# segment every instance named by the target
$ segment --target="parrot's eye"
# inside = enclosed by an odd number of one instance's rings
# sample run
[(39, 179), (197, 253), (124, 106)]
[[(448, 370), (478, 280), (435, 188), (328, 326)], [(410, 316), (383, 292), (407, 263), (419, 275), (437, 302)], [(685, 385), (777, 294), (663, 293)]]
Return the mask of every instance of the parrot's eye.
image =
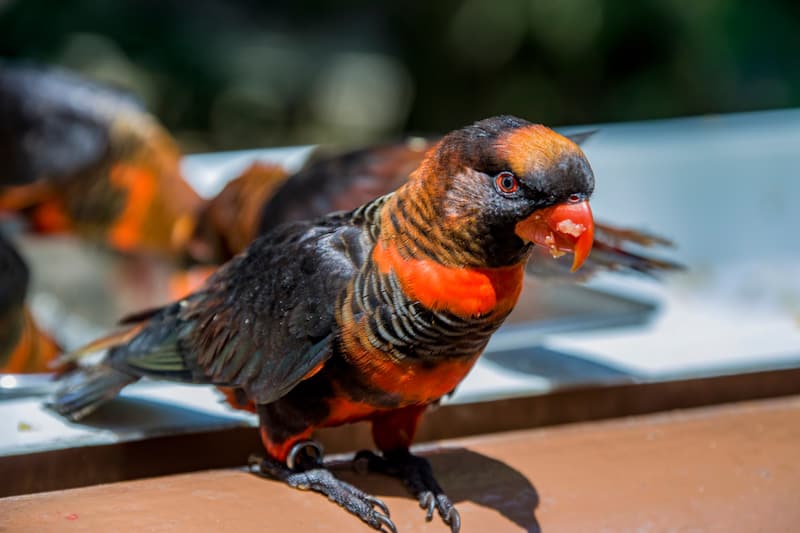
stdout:
[(495, 185), (498, 191), (506, 194), (510, 194), (516, 192), (519, 186), (519, 183), (516, 177), (512, 172), (504, 171), (498, 174), (495, 178)]

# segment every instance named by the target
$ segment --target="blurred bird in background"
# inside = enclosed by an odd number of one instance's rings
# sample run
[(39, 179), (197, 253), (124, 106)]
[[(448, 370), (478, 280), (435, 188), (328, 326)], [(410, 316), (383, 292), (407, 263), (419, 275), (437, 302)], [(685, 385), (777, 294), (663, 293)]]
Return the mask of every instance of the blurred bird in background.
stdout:
[(2, 63), (0, 67), (0, 155), (6, 163), (0, 173), (0, 209), (23, 214), (33, 231), (40, 233), (71, 232), (124, 253), (149, 253), (175, 256), (182, 252), (193, 230), (195, 215), (202, 201), (180, 174), (181, 153), (169, 133), (129, 95), (60, 69)]
[(197, 221), (188, 251), (189, 256), (202, 263), (221, 264), (242, 250), (257, 236), (258, 222), (261, 208), (272, 196), (277, 187), (288, 178), (287, 171), (279, 165), (260, 162), (254, 162), (239, 176), (228, 182), (220, 192), (203, 205), (197, 215)]
[[(4, 162), (0, 175), (0, 215), (7, 219), (12, 214), (23, 219), (28, 231), (38, 234), (70, 234), (128, 256), (180, 258), (193, 230), (195, 214), (201, 203), (200, 198), (181, 177), (179, 166), (181, 155), (173, 139), (161, 126), (132, 96), (61, 69), (0, 62), (0, 157)], [(29, 311), (7, 291), (2, 291), (0, 306), (14, 313), (6, 320), (17, 321), (2, 332), (6, 337), (19, 339), (19, 348), (6, 366), (6, 371), (27, 372), (44, 372), (57, 349), (55, 343), (37, 329)], [(25, 281), (13, 288), (27, 287), (29, 274), (27, 267), (8, 242), (4, 242), (5, 265), (12, 269), (2, 282)]]
[(29, 282), (29, 271), (24, 261), (10, 241), (0, 231), (0, 373), (10, 373), (14, 374), (44, 372), (51, 371), (50, 364), (60, 352), (60, 348), (50, 336), (40, 330), (25, 303)]

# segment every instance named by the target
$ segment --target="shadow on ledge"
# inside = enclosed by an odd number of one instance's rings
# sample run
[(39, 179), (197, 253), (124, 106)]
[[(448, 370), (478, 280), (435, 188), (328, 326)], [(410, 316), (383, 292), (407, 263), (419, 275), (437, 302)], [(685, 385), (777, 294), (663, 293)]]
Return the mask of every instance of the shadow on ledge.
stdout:
[(200, 410), (155, 399), (119, 396), (101, 406), (93, 413), (73, 424), (97, 430), (111, 431), (121, 437), (147, 437), (242, 427), (248, 426), (247, 421), (234, 415), (222, 416)]
[[(461, 502), (468, 501), (496, 511), (529, 533), (539, 533), (541, 529), (535, 514), (539, 501), (539, 495), (532, 483), (518, 471), (501, 461), (464, 448), (433, 448), (419, 451), (430, 460), (437, 479), (445, 492), (456, 506)], [(350, 461), (337, 461), (328, 466), (341, 479), (357, 486), (368, 493), (378, 497), (412, 497), (399, 480), (375, 474), (362, 475), (352, 472)], [(420, 510), (421, 518), (425, 514)], [(465, 529), (470, 529), (467, 523)]]

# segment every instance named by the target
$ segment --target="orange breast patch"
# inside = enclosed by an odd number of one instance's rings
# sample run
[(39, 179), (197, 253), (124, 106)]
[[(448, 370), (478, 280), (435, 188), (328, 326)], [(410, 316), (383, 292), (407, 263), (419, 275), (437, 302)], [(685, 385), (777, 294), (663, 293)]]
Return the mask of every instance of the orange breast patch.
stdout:
[(372, 257), (382, 273), (394, 272), (407, 296), (420, 302), (430, 309), (437, 311), (447, 311), (462, 317), (470, 317), (484, 315), (491, 312), (507, 312), (515, 305), (521, 290), (524, 273), (524, 268), (522, 264), (498, 268), (481, 268), (449, 267), (431, 259), (404, 258), (394, 245), (380, 241), (374, 248)]

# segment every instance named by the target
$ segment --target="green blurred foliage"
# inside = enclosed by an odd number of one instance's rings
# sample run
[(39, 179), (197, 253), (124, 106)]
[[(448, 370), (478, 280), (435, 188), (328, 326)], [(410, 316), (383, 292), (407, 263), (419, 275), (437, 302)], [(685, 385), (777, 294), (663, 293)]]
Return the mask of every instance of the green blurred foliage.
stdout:
[(389, 2), (303, 0), (275, 2), (208, 0), (189, 2), (174, 0), (0, 0), (0, 56), (63, 65), (136, 92), (176, 135), (188, 150), (209, 150), (315, 142), (355, 142), (412, 133), (438, 133), (490, 115), (509, 113), (553, 125), (631, 120), (797, 106), (800, 102), (800, 4), (794, 0), (767, 2), (648, 0), (625, 2), (610, 0), (459, 0)]

